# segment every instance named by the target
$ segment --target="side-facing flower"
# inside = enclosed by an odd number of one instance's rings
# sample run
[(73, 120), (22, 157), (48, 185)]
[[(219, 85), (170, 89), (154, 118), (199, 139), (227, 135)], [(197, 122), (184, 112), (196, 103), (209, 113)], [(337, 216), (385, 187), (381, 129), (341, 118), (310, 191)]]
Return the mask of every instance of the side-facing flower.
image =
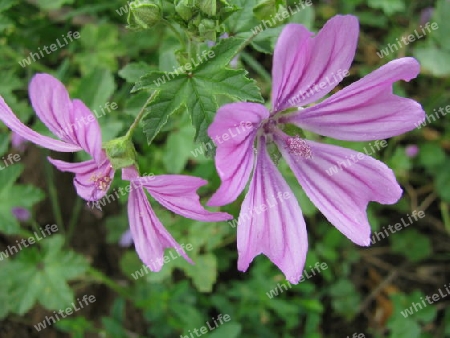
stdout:
[(163, 262), (164, 248), (175, 248), (188, 262), (193, 263), (183, 249), (163, 226), (155, 214), (145, 194), (145, 190), (157, 201), (163, 206), (171, 211), (184, 217), (207, 222), (216, 222), (231, 219), (231, 215), (221, 212), (209, 212), (201, 206), (196, 190), (207, 183), (204, 179), (181, 175), (163, 175), (148, 177), (140, 177), (136, 169), (132, 166), (122, 170), (122, 179), (131, 182), (131, 188), (128, 203), (128, 214), (131, 233), (137, 253), (143, 262), (153, 271), (159, 271), (163, 263), (155, 264), (155, 262)]
[[(302, 25), (290, 24), (285, 27), (277, 41), (273, 63), (272, 110), (255, 103), (231, 103), (220, 108), (208, 131), (209, 137), (214, 138), (239, 125), (242, 120), (250, 121), (254, 127), (218, 145), (215, 161), (222, 184), (207, 205), (220, 206), (233, 202), (244, 189), (253, 170), (253, 176), (242, 206), (238, 224), (238, 268), (244, 272), (257, 254), (265, 254), (281, 269), (291, 283), (299, 283), (307, 252), (307, 237), (302, 212), (295, 198), (283, 201), (270, 208), (269, 200), (280, 193), (294, 195), (272, 160), (268, 147), (276, 147), (286, 161), (309, 198), (335, 227), (356, 244), (366, 246), (370, 244), (371, 229), (367, 218), (366, 209), (369, 202), (374, 201), (384, 204), (393, 204), (401, 197), (402, 191), (392, 171), (380, 161), (352, 150), (306, 140), (300, 135), (289, 135), (284, 131), (287, 123), (318, 134), (342, 140), (369, 141), (392, 137), (414, 129), (417, 122), (426, 116), (422, 108), (416, 101), (394, 95), (392, 91), (393, 83), (402, 79), (408, 81), (416, 77), (420, 70), (418, 62), (412, 58), (403, 58), (392, 61), (314, 106), (302, 108), (322, 98), (336, 87), (347, 73), (355, 54), (359, 30), (357, 17), (347, 15), (331, 18), (315, 36)], [(328, 174), (330, 167), (340, 167), (334, 175)], [(263, 212), (251, 213), (259, 208)], [(243, 219), (250, 212), (252, 217)]]
[(35, 144), (55, 151), (66, 152), (73, 152), (83, 150), (92, 155), (92, 160), (79, 163), (70, 163), (49, 158), (50, 162), (60, 170), (75, 173), (74, 182), (78, 195), (88, 201), (94, 201), (103, 197), (107, 191), (114, 175), (114, 171), (102, 147), (101, 130), (93, 113), (87, 108), (83, 102), (77, 99), (71, 100), (67, 91), (62, 83), (51, 75), (45, 74), (37, 74), (31, 81), (29, 87), (30, 100), (35, 111), (39, 118), (53, 134), (57, 136), (60, 140), (55, 139), (39, 134), (20, 122), (1, 96), (0, 99), (0, 118), (14, 133)]

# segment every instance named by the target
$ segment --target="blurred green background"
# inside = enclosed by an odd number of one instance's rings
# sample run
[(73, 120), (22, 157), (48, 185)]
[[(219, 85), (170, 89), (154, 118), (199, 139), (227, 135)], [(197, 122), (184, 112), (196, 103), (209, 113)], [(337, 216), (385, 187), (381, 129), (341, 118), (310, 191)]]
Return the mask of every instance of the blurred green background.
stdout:
[[(357, 53), (350, 74), (339, 87), (345, 86), (395, 58), (414, 55), (422, 65), (421, 74), (409, 83), (399, 82), (394, 87), (396, 94), (418, 100), (430, 117), (424, 126), (389, 140), (386, 148), (374, 155), (392, 168), (404, 190), (403, 198), (395, 205), (387, 206), (371, 203), (367, 209), (374, 232), (405, 219), (415, 210), (424, 212), (425, 216), (404, 229), (366, 248), (357, 247), (334, 228), (309, 201), (286, 166), (279, 166), (298, 199), (305, 215), (309, 237), (309, 250), (305, 269), (308, 274), (316, 263), (325, 263), (327, 268), (297, 285), (290, 285), (279, 270), (265, 257), (257, 256), (246, 274), (237, 271), (236, 229), (226, 222), (208, 224), (182, 218), (151, 202), (160, 220), (179, 243), (193, 246), (188, 253), (196, 264), (190, 265), (174, 253), (159, 273), (146, 273), (135, 279), (142, 266), (132, 246), (120, 244), (128, 228), (125, 196), (106, 206), (102, 212), (90, 209), (75, 193), (71, 175), (59, 172), (45, 161), (50, 152), (30, 144), (11, 146), (11, 132), (1, 123), (0, 155), (20, 154), (21, 161), (0, 170), (0, 252), (48, 224), (58, 224), (59, 232), (0, 261), (0, 337), (162, 337), (199, 336), (193, 331), (209, 324), (213, 329), (203, 335), (213, 338), (258, 337), (374, 337), (415, 338), (450, 337), (450, 296), (407, 316), (401, 312), (437, 292), (449, 282), (450, 236), (450, 117), (439, 113), (439, 108), (450, 106), (450, 1), (368, 0), (331, 1), (316, 1), (285, 21), (301, 23), (315, 32), (334, 14), (354, 14), (360, 19), (360, 35)], [(147, 98), (147, 93), (130, 94), (130, 90), (141, 75), (152, 70), (171, 71), (176, 64), (175, 51), (180, 47), (172, 32), (161, 24), (140, 32), (126, 29), (126, 1), (100, 0), (95, 2), (70, 0), (0, 1), (0, 94), (22, 120), (38, 131), (50, 135), (41, 122), (37, 120), (28, 100), (27, 85), (34, 73), (51, 73), (65, 83), (70, 93), (98, 112), (108, 102), (117, 104), (119, 108), (99, 118), (104, 140), (109, 140), (124, 133)], [(159, 174), (189, 174), (207, 179), (210, 183), (199, 191), (204, 203), (220, 184), (212, 159), (195, 153), (194, 130), (187, 115), (181, 111), (171, 117), (150, 146), (139, 129), (135, 138), (141, 172)], [(265, 99), (269, 101), (271, 54), (281, 26), (263, 31), (239, 56), (236, 67), (245, 68), (257, 82)], [(245, 9), (230, 15), (222, 29), (231, 35), (248, 32), (262, 22), (253, 15), (252, 9), (259, 1), (229, 1)], [(35, 329), (36, 324), (85, 295), (95, 295), (94, 303), (41, 331)], [(382, 57), (380, 51), (428, 23), (438, 23), (438, 29)], [(68, 31), (79, 32), (80, 38), (26, 66), (22, 61), (38, 50), (66, 37)], [(325, 139), (324, 141), (362, 151), (369, 143), (352, 143)], [(237, 217), (243, 196), (222, 209)], [(70, 161), (83, 159), (80, 155), (52, 153), (53, 157)], [(219, 314), (232, 318), (222, 324), (216, 320)], [(112, 187), (125, 186), (117, 177)]]

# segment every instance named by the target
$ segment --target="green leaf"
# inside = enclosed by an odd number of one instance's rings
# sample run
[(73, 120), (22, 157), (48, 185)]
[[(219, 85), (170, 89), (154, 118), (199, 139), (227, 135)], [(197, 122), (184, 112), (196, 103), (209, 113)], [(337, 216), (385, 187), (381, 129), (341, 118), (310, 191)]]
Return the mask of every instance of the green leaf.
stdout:
[(16, 1), (17, 0), (0, 0), (0, 12), (1, 12), (5, 11), (10, 8), (14, 5), (15, 5)]
[(446, 158), (445, 152), (438, 144), (429, 142), (419, 146), (420, 148), (418, 158), (420, 164), (430, 171), (434, 172), (435, 168), (442, 168), (443, 165)]
[(360, 295), (355, 288), (354, 284), (350, 280), (344, 279), (340, 279), (333, 287), (330, 291), (332, 298), (332, 305), (334, 309), (348, 319), (352, 318), (357, 310), (360, 303)]
[(432, 255), (432, 247), (430, 239), (424, 235), (420, 234), (417, 230), (411, 229), (389, 237), (392, 243), (392, 251), (396, 253), (401, 254), (410, 260), (416, 262), (424, 259)]
[[(284, 9), (285, 5), (285, 1), (281, 0), (263, 0), (263, 1), (259, 3), (256, 7), (253, 8), (253, 12), (256, 17), (260, 20), (267, 20), (271, 19), (278, 14), (279, 14), (282, 9)], [(282, 22), (278, 22), (279, 25)]]
[(83, 26), (80, 32), (81, 39), (79, 39), (80, 44), (82, 44), (84, 48), (83, 52), (77, 53), (74, 57), (75, 61), (79, 66), (83, 75), (88, 74), (94, 69), (99, 68), (105, 68), (115, 72), (118, 68), (118, 57), (124, 54), (124, 49), (119, 39), (118, 30), (118, 26), (110, 24), (100, 24), (98, 25), (88, 24)]
[(15, 217), (12, 213), (12, 209), (16, 207), (22, 207), (26, 209), (31, 209), (34, 204), (40, 201), (44, 198), (43, 192), (37, 188), (33, 186), (13, 185), (16, 180), (20, 175), (24, 167), (18, 163), (3, 170), (0, 170), (0, 231), (6, 234), (18, 234), (20, 230), (19, 224)]
[(100, 112), (102, 108), (106, 109), (104, 104), (107, 103), (114, 92), (115, 88), (114, 78), (109, 70), (97, 68), (91, 72), (79, 82), (78, 89), (75, 94), (74, 97), (81, 99), (90, 109)]
[(119, 76), (126, 80), (126, 81), (130, 83), (134, 83), (139, 80), (140, 77), (149, 72), (155, 69), (151, 66), (144, 62), (140, 61), (141, 62), (136, 62), (128, 64), (118, 72)]
[(81, 338), (85, 337), (87, 331), (95, 330), (95, 326), (84, 317), (80, 316), (73, 318), (66, 318), (59, 321), (54, 325), (61, 331), (66, 332), (72, 335), (72, 338)]
[(169, 116), (181, 109), (186, 108), (190, 115), (193, 124), (196, 130), (195, 141), (208, 143), (207, 129), (212, 121), (218, 107), (215, 95), (226, 95), (236, 100), (245, 101), (249, 100), (259, 102), (263, 101), (259, 90), (254, 81), (246, 77), (247, 73), (245, 70), (238, 70), (226, 68), (233, 57), (241, 48), (245, 41), (239, 38), (230, 38), (223, 40), (212, 49), (213, 57), (199, 64), (199, 59), (195, 60), (194, 69), (188, 73), (177, 74), (173, 73), (153, 72), (141, 78), (136, 84), (132, 91), (145, 90), (152, 90), (157, 91), (157, 95), (149, 105), (150, 112), (144, 119), (144, 128), (149, 144), (159, 131), (167, 122)]
[(421, 338), (421, 329), (418, 323), (412, 319), (408, 318), (403, 318), (396, 317), (396, 320), (391, 321), (388, 325), (388, 328), (390, 328), (390, 334), (389, 338)]
[[(24, 314), (38, 302), (42, 304), (46, 309), (53, 310), (64, 309), (70, 306), (73, 300), (73, 291), (66, 282), (84, 273), (88, 266), (86, 260), (81, 256), (62, 248), (65, 239), (60, 235), (55, 235), (44, 237), (41, 233), (37, 233), (39, 237), (35, 237), (35, 242), (40, 242), (44, 250), (43, 253), (38, 252), (35, 247), (30, 247), (22, 250), (18, 256), (11, 265), (14, 273), (9, 273), (9, 277), (12, 281), (10, 290), (9, 290), (13, 303), (12, 310), (19, 314)], [(25, 279), (28, 283), (24, 283)]]
[(198, 0), (197, 6), (201, 11), (210, 16), (214, 16), (216, 15), (217, 7), (216, 0)]
[(68, 4), (73, 4), (73, 1), (75, 0), (38, 0), (38, 2), (37, 3), (40, 8), (46, 10), (53, 10), (61, 8), (63, 5)]
[[(276, 42), (284, 27), (284, 26), (274, 27), (282, 22), (280, 22), (273, 18), (272, 20), (266, 21), (254, 27), (254, 33), (259, 30), (260, 32), (252, 41), (252, 45), (257, 51), (268, 54), (273, 54), (274, 49)], [(290, 23), (298, 23), (303, 25), (312, 31), (314, 20), (314, 10), (312, 6), (302, 7), (297, 8), (291, 5), (291, 9), (294, 14), (285, 19)], [(289, 16), (291, 11), (288, 11)]]
[(234, 4), (242, 9), (233, 14), (227, 19), (225, 23), (227, 27), (227, 32), (234, 34), (244, 32), (249, 32), (252, 27), (258, 26), (259, 22), (254, 15), (253, 8), (258, 4), (258, 0), (236, 0)]
[(427, 48), (421, 49), (417, 49), (414, 51), (414, 55), (419, 61), (423, 69), (428, 72), (435, 76), (446, 76), (450, 75), (450, 64), (448, 61), (450, 57), (450, 52), (446, 50), (440, 49), (435, 46), (430, 46)]
[(192, 282), (200, 292), (211, 292), (212, 288), (216, 281), (217, 277), (217, 259), (215, 255), (211, 254), (207, 254), (193, 258), (195, 265), (190, 265), (185, 267), (184, 270), (187, 275), (192, 278)]
[[(11, 279), (9, 278), (2, 278), (2, 288), (0, 288), (0, 304), (3, 304), (0, 308), (0, 320), (6, 317), (10, 311), (9, 300), (10, 295), (9, 297), (8, 291), (10, 287), (11, 283)], [(3, 261), (3, 259), (0, 255), (0, 270), (5, 271), (10, 269), (7, 269), (7, 265), (11, 263), (8, 261)], [(0, 275), (1, 277), (1, 272)]]
[(372, 8), (381, 9), (387, 16), (391, 15), (395, 13), (404, 12), (406, 9), (405, 5), (404, 0), (369, 0), (368, 5)]
[(438, 29), (431, 34), (430, 34), (434, 39), (442, 48), (448, 52), (450, 52), (450, 34), (447, 33), (450, 32), (450, 20), (448, 19), (450, 16), (450, 2), (446, 0), (439, 0), (437, 2), (435, 10), (433, 14), (433, 17), (438, 25)]
[(450, 163), (450, 159), (447, 159), (445, 163), (437, 169), (437, 173), (435, 181), (435, 187), (436, 191), (441, 198), (446, 202), (450, 202), (450, 169), (449, 171)]
[(208, 338), (236, 338), (240, 337), (241, 332), (242, 328), (241, 324), (237, 323), (233, 323), (232, 322), (228, 323), (225, 323), (216, 329), (208, 335)]
[(193, 137), (194, 135), (192, 128), (188, 127), (183, 127), (177, 131), (169, 134), (167, 141), (165, 145), (165, 151), (162, 159), (168, 173), (175, 174), (180, 174), (184, 168), (190, 156), (190, 152), (194, 147)]

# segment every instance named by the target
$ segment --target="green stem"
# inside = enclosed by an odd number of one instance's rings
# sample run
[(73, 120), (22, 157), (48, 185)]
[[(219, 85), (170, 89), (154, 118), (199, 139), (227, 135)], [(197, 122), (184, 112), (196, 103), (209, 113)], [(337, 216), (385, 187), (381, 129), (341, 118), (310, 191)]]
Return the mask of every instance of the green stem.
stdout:
[[(165, 20), (161, 21), (168, 26), (170, 30), (174, 33), (182, 45), (185, 50), (186, 48), (186, 44), (183, 38), (179, 32), (176, 29), (169, 21)], [(189, 39), (188, 40), (189, 42)]]
[(191, 60), (192, 51), (191, 53), (192, 46), (192, 42), (191, 39), (188, 38), (187, 48), (188, 56), (188, 60)]
[(21, 236), (25, 238), (34, 237), (34, 234), (24, 229), (20, 229), (19, 234)]
[(48, 185), (49, 195), (52, 207), (52, 210), (56, 221), (58, 225), (62, 230), (63, 233), (64, 231), (64, 225), (63, 220), (56, 189), (53, 179), (52, 174), (52, 169), (50, 165), (47, 161), (44, 161), (44, 170), (46, 177)]
[(236, 51), (232, 58), (233, 58), (244, 50), (245, 47), (261, 32), (256, 32), (258, 33), (254, 33), (247, 38), (243, 43), (240, 48)]
[(118, 283), (111, 279), (101, 272), (92, 267), (90, 267), (87, 272), (94, 280), (101, 283), (105, 285), (116, 292), (123, 297), (132, 301), (133, 301), (133, 299), (127, 288), (124, 287), (118, 284)]
[(145, 114), (145, 109), (147, 106), (153, 99), (156, 93), (156, 91), (154, 91), (147, 100), (139, 112), (135, 120), (131, 126), (130, 127), (125, 136), (125, 139), (130, 139), (134, 131)]
[(449, 211), (448, 204), (442, 201), (440, 204), (440, 207), (442, 218), (444, 222), (444, 226), (448, 233), (450, 233), (450, 215)]
[(66, 237), (66, 243), (68, 244), (74, 232), (76, 223), (77, 223), (83, 203), (81, 199), (77, 198), (75, 203), (74, 206), (70, 222), (68, 226), (68, 229)]
[(267, 83), (271, 83), (272, 81), (270, 73), (251, 55), (249, 53), (243, 52), (242, 51), (241, 56), (242, 60), (248, 64), (255, 72), (263, 78), (263, 80), (267, 82)]
[(34, 214), (32, 218), (30, 221), (31, 224), (33, 229), (36, 233), (39, 233), (39, 231), (41, 228), (40, 226), (35, 219), (35, 218)]

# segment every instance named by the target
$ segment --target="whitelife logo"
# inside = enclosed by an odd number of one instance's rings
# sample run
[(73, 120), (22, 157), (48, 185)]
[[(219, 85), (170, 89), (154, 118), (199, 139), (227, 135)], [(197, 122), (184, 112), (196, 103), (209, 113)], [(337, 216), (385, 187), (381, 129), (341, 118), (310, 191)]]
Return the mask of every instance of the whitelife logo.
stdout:
[[(40, 228), (39, 231), (43, 237), (40, 237), (36, 231), (33, 233), (35, 237), (30, 237), (26, 239), (16, 240), (16, 245), (9, 245), (5, 251), (0, 251), (0, 261), (7, 258), (20, 251), (23, 250), (23, 247), (27, 247), (58, 231), (58, 228), (56, 224), (51, 225), (47, 224), (44, 229)], [(14, 253), (13, 252), (14, 249)]]
[[(65, 44), (62, 44), (58, 38), (56, 39), (56, 43), (54, 43), (49, 46), (44, 46), (42, 51), (39, 46), (38, 52), (34, 53), (35, 52), (30, 52), (28, 58), (19, 61), (20, 66), (24, 68), (25, 67), (31, 64), (32, 60), (34, 62), (41, 59), (41, 58), (45, 57), (43, 50), (45, 51), (46, 55), (48, 55), (56, 51), (60, 48), (67, 46), (71, 42), (75, 40), (80, 38), (80, 33), (76, 30), (73, 34), (70, 30), (66, 36), (62, 35), (63, 40)], [(66, 39), (68, 37), (69, 41)]]
[[(80, 308), (77, 308), (73, 301), (71, 304), (72, 306), (62, 310), (57, 311), (62, 318), (65, 318), (70, 315), (77, 311), (78, 311), (84, 308), (82, 301), (84, 302), (85, 306), (87, 306), (90, 304), (94, 303), (96, 300), (95, 296), (91, 295), (90, 296), (84, 295), (81, 302), (79, 298), (77, 298)], [(55, 310), (54, 312), (53, 310), (54, 316), (46, 316), (44, 320), (36, 325), (34, 325), (35, 328), (38, 332), (46, 328), (46, 327), (56, 323), (57, 321), (61, 320)]]

